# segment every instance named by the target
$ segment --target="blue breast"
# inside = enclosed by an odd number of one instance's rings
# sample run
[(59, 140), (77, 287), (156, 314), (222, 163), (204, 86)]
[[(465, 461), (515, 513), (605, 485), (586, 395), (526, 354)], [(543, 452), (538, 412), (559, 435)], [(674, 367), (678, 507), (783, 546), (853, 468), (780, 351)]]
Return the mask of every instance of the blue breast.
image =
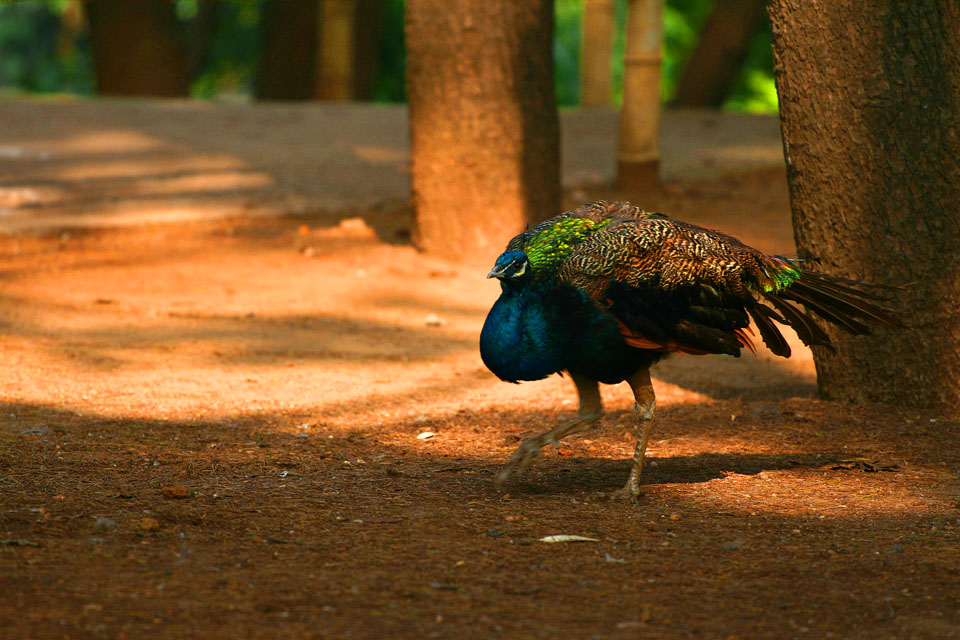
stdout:
[(533, 287), (516, 288), (505, 288), (487, 316), (480, 338), (480, 350), (483, 361), (494, 374), (506, 381), (539, 380), (566, 368), (566, 348), (567, 337), (561, 323), (550, 322), (557, 315), (543, 296)]

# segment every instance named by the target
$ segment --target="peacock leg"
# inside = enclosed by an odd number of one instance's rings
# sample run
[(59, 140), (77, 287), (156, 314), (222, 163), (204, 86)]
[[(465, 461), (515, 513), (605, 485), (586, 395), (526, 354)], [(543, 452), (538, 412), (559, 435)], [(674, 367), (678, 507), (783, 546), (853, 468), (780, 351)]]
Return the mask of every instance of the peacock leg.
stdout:
[(501, 484), (514, 473), (518, 473), (528, 466), (531, 461), (538, 456), (541, 448), (549, 444), (557, 444), (563, 437), (590, 430), (603, 414), (602, 402), (597, 381), (570, 371), (571, 377), (576, 386), (579, 399), (579, 410), (576, 418), (548, 431), (523, 441), (505, 465), (496, 478), (497, 484)]
[(635, 397), (635, 411), (638, 423), (637, 430), (637, 437), (630, 474), (626, 484), (617, 494), (629, 499), (631, 503), (636, 504), (640, 493), (640, 487), (639, 480), (642, 472), (645, 453), (649, 437), (653, 424), (656, 401), (648, 370), (644, 369), (630, 377), (627, 381), (630, 385)]

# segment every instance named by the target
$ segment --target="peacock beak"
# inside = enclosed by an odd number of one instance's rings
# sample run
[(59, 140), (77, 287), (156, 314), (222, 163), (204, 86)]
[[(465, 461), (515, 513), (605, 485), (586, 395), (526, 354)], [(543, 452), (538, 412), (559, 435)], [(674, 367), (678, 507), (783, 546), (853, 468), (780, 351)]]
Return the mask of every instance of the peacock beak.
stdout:
[(504, 264), (505, 265), (495, 265), (492, 270), (488, 273), (487, 278), (500, 278), (504, 276), (506, 269), (508, 265)]

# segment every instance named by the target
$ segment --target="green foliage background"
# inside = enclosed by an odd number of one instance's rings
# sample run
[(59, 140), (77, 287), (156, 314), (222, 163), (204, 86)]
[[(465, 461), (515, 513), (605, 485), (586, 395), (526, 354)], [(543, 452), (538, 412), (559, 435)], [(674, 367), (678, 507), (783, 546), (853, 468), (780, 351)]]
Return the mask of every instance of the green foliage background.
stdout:
[[(39, 93), (95, 94), (95, 83), (88, 37), (82, 29), (61, 28), (69, 3), (65, 0), (0, 2), (0, 94)], [(264, 0), (222, 0), (212, 38), (190, 92), (198, 99), (247, 99), (253, 94), (259, 57), (261, 16)], [(664, 36), (661, 96), (665, 102), (672, 96), (686, 61), (695, 46), (700, 29), (713, 4), (713, 0), (666, 0), (664, 15)], [(557, 96), (561, 107), (578, 105), (582, 0), (555, 0), (556, 16), (554, 51)], [(725, 107), (730, 110), (775, 113), (777, 108), (769, 30), (764, 29), (754, 37), (746, 63)], [(383, 102), (404, 102), (405, 47), (403, 22), (404, 0), (386, 0), (379, 52), (379, 64), (373, 99)], [(614, 102), (619, 104), (622, 82), (627, 0), (615, 0), (617, 23), (611, 66), (614, 83)], [(186, 25), (196, 14), (198, 0), (176, 0), (178, 18)]]

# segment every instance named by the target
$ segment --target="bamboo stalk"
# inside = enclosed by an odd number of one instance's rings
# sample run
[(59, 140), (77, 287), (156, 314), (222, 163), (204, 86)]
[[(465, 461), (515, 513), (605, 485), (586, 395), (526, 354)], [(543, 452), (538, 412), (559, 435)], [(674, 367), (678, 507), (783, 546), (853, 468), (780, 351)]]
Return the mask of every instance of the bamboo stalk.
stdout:
[(582, 29), (583, 33), (583, 41), (581, 49), (581, 85), (580, 104), (584, 106), (606, 106), (611, 103), (612, 89), (611, 59), (614, 28), (614, 0), (584, 0)]
[(621, 108), (618, 162), (618, 183), (621, 188), (636, 190), (650, 189), (656, 186), (659, 164), (660, 85), (663, 0), (628, 0), (627, 38), (624, 65), (623, 103)]

